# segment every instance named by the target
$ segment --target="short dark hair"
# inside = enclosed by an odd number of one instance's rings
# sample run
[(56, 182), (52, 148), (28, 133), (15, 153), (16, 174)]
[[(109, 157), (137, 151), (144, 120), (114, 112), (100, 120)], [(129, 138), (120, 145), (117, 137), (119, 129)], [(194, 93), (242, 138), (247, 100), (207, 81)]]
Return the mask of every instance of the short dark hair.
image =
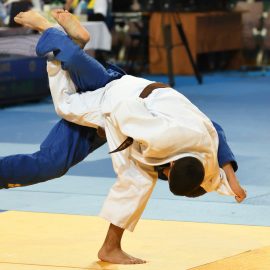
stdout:
[[(171, 191), (174, 195), (183, 196), (194, 197), (198, 196), (192, 196), (193, 192), (198, 189), (203, 181), (205, 173), (203, 165), (200, 160), (194, 157), (186, 157), (178, 159), (174, 162), (172, 166), (170, 171), (169, 182), (169, 187)], [(202, 191), (198, 193), (202, 193)]]
[(193, 190), (185, 195), (187, 197), (193, 198), (201, 196), (205, 194), (206, 193), (208, 193), (200, 186), (199, 186)]

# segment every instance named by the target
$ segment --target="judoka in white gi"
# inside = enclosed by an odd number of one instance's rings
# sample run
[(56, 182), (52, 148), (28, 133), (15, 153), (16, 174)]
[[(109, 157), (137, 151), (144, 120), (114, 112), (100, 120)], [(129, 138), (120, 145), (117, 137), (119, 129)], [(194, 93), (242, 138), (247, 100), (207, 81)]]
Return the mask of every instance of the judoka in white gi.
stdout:
[[(127, 148), (112, 154), (113, 165), (118, 178), (109, 193), (100, 215), (111, 223), (105, 242), (99, 253), (99, 259), (115, 263), (144, 263), (145, 261), (132, 257), (121, 250), (121, 239), (125, 229), (133, 230), (139, 219), (154, 188), (157, 178), (157, 173), (153, 167), (168, 164), (164, 172), (168, 178), (171, 191), (176, 195), (191, 196), (206, 192), (217, 191), (224, 194), (236, 196), (237, 201), (241, 202), (246, 195), (233, 174), (232, 167), (224, 167), (226, 173), (219, 166), (217, 157), (218, 145), (218, 135), (211, 121), (196, 107), (182, 95), (170, 87), (157, 87), (145, 98), (139, 97), (145, 88), (154, 83), (144, 79), (126, 75), (93, 92), (78, 93), (69, 73), (61, 68), (61, 62), (48, 62), (48, 70), (51, 92), (57, 113), (66, 120), (77, 124), (95, 128), (104, 127), (110, 150), (114, 150), (129, 137), (135, 141)], [(32, 16), (33, 20), (26, 14), (21, 14), (16, 21), (32, 28), (43, 31), (53, 27), (48, 23), (36, 16)], [(70, 16), (63, 12), (58, 16)], [(226, 174), (230, 176), (228, 185)], [(68, 26), (65, 30), (71, 35)]]

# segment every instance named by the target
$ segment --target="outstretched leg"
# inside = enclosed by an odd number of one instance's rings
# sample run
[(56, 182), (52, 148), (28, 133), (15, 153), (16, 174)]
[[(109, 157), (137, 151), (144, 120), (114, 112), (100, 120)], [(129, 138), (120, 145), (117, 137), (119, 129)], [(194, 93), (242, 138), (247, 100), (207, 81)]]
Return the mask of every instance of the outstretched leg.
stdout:
[[(31, 154), (14, 155), (0, 158), (0, 188), (5, 188), (29, 185), (42, 182), (59, 177), (66, 173), (70, 167), (76, 164), (82, 160), (91, 152), (106, 142), (105, 140), (98, 137), (95, 129), (75, 125), (62, 119), (52, 130), (42, 144), (38, 152)], [(48, 30), (56, 31), (57, 35), (56, 40), (62, 43), (59, 38), (64, 36), (72, 47), (79, 51), (79, 47), (72, 42), (64, 33), (56, 29), (43, 17), (38, 13), (34, 11), (22, 12), (16, 16), (15, 21), (25, 26), (42, 32)], [(104, 81), (101, 80), (94, 83), (97, 88), (104, 86)], [(70, 60), (70, 54), (59, 55)], [(85, 89), (84, 82), (79, 80), (79, 84)], [(55, 40), (52, 38), (51, 43)]]
[[(44, 56), (49, 53), (53, 52), (56, 59), (61, 62), (63, 69), (68, 70), (73, 81), (79, 91), (92, 91), (104, 86), (111, 81), (122, 77), (126, 73), (119, 68), (109, 64), (107, 69), (102, 66), (98, 61), (84, 52), (73, 40), (78, 41), (82, 44), (87, 40), (85, 29), (76, 18), (72, 14), (58, 10), (59, 11), (54, 13), (54, 16), (59, 23), (72, 37), (67, 36), (64, 32), (52, 27), (49, 23), (45, 23), (43, 17), (35, 11), (22, 12), (15, 17), (15, 21), (27, 27), (43, 32), (43, 33), (37, 45), (36, 49), (37, 55)], [(77, 32), (75, 32), (70, 23), (70, 20), (76, 24), (77, 28)], [(39, 24), (39, 17), (41, 22), (41, 27)]]
[(44, 32), (39, 41), (36, 48), (37, 54), (40, 56), (44, 56), (49, 53), (53, 52), (56, 60), (60, 61), (63, 69), (68, 71), (74, 83), (77, 87), (79, 91), (93, 91), (99, 88), (104, 86), (113, 80), (121, 78), (125, 73), (118, 68), (110, 65), (107, 69), (97, 61), (97, 60), (90, 56), (71, 40), (70, 37), (61, 31), (55, 28), (49, 28)]
[[(26, 154), (14, 155), (0, 158), (0, 188), (6, 188), (34, 184), (62, 176), (69, 168), (82, 160), (90, 153), (100, 146), (105, 143), (105, 140), (98, 137), (95, 129), (80, 126), (61, 120), (52, 130), (41, 146), (38, 152), (31, 154)], [(22, 24), (27, 27), (40, 31), (45, 31), (43, 37), (45, 45), (40, 42), (40, 50), (45, 49), (52, 44), (51, 51), (55, 52), (63, 62), (64, 65), (66, 62), (68, 67), (70, 62), (71, 71), (75, 73), (74, 77), (77, 78), (78, 67), (84, 66), (76, 62), (76, 57), (72, 57), (73, 54), (83, 59), (84, 54), (80, 48), (65, 34), (61, 31), (54, 28), (48, 21), (35, 11), (21, 12), (16, 16), (15, 21)], [(118, 77), (108, 74), (102, 66), (92, 58), (87, 58), (87, 61), (83, 62), (86, 65), (90, 63), (90, 67), (96, 67), (90, 77), (88, 72), (82, 72), (84, 79), (78, 77), (77, 84), (84, 90), (93, 90), (104, 86), (107, 81)], [(104, 79), (98, 79), (104, 76)], [(90, 82), (89, 78), (92, 78)]]
[(87, 155), (105, 143), (105, 140), (96, 135), (96, 129), (76, 125), (61, 119), (54, 127), (41, 145), (40, 150), (32, 154), (22, 154), (9, 156), (0, 158), (0, 188), (8, 188), (31, 185), (60, 177), (66, 173), (68, 169), (84, 159)]

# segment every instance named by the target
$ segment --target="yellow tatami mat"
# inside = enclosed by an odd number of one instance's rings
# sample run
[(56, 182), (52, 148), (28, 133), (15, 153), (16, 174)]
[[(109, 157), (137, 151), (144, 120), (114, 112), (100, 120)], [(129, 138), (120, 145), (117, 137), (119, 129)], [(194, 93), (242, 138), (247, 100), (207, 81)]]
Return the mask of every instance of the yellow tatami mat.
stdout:
[(270, 247), (266, 247), (261, 249), (249, 251), (232, 257), (202, 266), (191, 269), (193, 270), (235, 270), (233, 269), (240, 270), (269, 270), (270, 268)]
[[(148, 270), (177, 270), (194, 268), (200, 270), (212, 269), (219, 270), (243, 270), (266, 270), (270, 269), (269, 263), (270, 227), (243, 226), (180, 222), (144, 220), (140, 221), (134, 233), (126, 233), (123, 240), (123, 249), (132, 255), (148, 260), (146, 265), (115, 265), (99, 262), (96, 255), (104, 239), (109, 224), (98, 217), (21, 212), (9, 211), (0, 214), (0, 270), (67, 270), (82, 269), (95, 270), (99, 269), (122, 270), (131, 270), (135, 269)], [(249, 268), (240, 268), (250, 260)], [(231, 266), (235, 264), (237, 267)]]

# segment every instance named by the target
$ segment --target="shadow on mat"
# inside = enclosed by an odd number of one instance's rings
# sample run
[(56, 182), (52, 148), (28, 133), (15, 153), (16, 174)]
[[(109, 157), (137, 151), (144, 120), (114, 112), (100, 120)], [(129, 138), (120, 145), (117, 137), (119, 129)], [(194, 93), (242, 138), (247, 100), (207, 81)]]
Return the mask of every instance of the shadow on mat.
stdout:
[(100, 261), (95, 261), (97, 262), (93, 262), (90, 267), (89, 270), (117, 270), (119, 269), (117, 265), (106, 262)]
[(103, 159), (94, 161), (90, 161), (82, 162), (73, 167), (69, 170), (68, 175), (83, 176), (87, 176), (92, 175), (90, 176), (97, 177), (114, 178), (116, 177), (112, 166), (112, 162), (110, 158), (107, 158)]

